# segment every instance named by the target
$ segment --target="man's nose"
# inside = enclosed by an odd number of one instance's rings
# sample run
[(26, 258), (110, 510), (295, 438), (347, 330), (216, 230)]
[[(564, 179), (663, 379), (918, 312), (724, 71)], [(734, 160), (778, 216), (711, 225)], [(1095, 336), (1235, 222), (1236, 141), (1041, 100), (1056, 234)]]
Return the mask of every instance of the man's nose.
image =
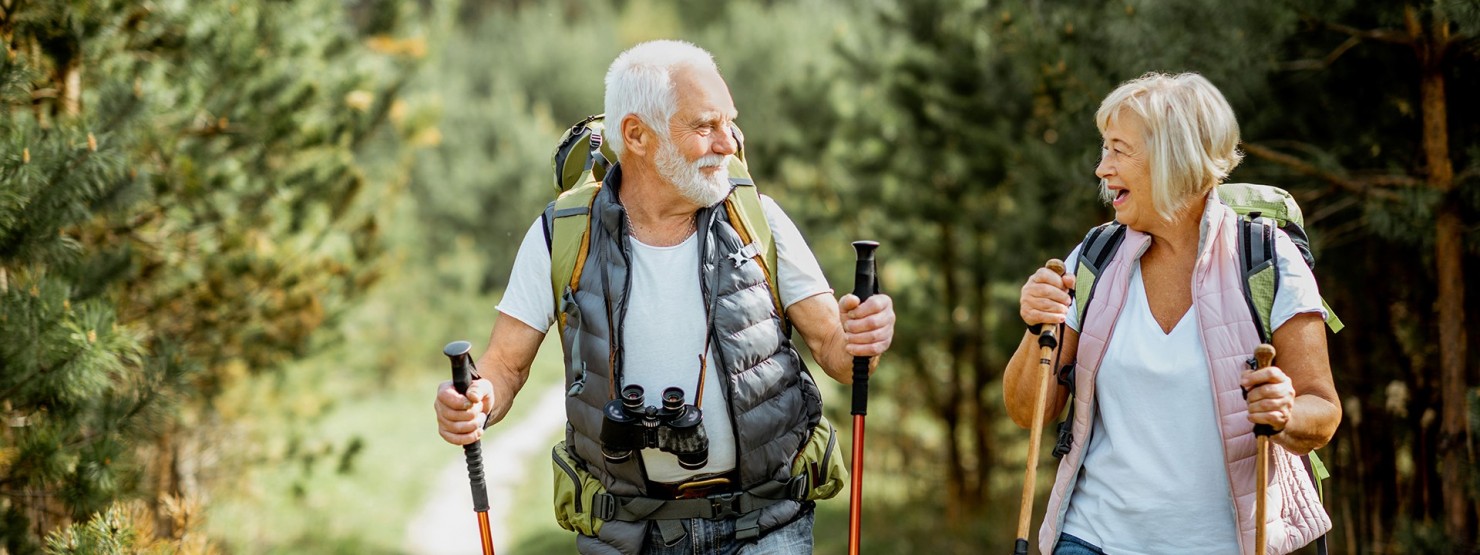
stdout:
[(719, 136), (712, 145), (712, 151), (717, 154), (724, 155), (734, 155), (738, 149), (738, 141), (731, 126), (726, 126), (724, 132), (718, 134)]

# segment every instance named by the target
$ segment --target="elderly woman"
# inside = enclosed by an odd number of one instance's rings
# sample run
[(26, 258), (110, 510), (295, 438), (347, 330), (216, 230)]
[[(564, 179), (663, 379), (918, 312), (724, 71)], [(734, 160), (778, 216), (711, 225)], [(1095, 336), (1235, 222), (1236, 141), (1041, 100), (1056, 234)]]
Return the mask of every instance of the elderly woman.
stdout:
[[(1255, 423), (1274, 428), (1266, 528), (1270, 553), (1288, 553), (1324, 534), (1331, 526), (1299, 457), (1329, 442), (1342, 416), (1327, 357), (1323, 307), (1312, 273), (1287, 235), (1276, 231), (1275, 252), (1280, 281), (1269, 322), (1277, 365), (1250, 372), (1246, 363), (1261, 340), (1243, 294), (1237, 240), (1239, 217), (1219, 199), (1215, 189), (1240, 162), (1238, 126), (1228, 102), (1210, 82), (1196, 74), (1149, 74), (1121, 85), (1104, 100), (1095, 117), (1103, 139), (1101, 160), (1095, 172), (1125, 236), (1101, 270), (1082, 323), (1072, 294), (1081, 246), (1071, 252), (1066, 276), (1039, 268), (1021, 289), (1020, 315), (1030, 328), (1063, 324), (1058, 358), (1074, 364), (1073, 442), (1061, 461), (1040, 534), (1040, 550), (1056, 555), (1115, 553), (1252, 553), (1255, 533)], [(1039, 372), (1038, 338), (1026, 333), (1006, 372), (1004, 395), (1009, 414), (1019, 426), (1030, 427)], [(1071, 391), (1058, 384), (1048, 397), (1046, 420), (1063, 410)]]

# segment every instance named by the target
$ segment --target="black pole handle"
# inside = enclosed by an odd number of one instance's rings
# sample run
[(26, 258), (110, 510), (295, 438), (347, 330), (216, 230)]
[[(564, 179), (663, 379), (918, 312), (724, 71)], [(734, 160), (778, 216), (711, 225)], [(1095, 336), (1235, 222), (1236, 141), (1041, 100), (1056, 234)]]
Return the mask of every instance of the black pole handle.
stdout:
[[(465, 395), (475, 374), (475, 368), (470, 354), (471, 344), (466, 341), (454, 341), (444, 347), (444, 354), (450, 359), (453, 385), (456, 391)], [(463, 446), (470, 482), (475, 512), (486, 513), (489, 509), (489, 505), (482, 461), (480, 440)]]
[[(856, 253), (856, 266), (854, 295), (859, 298), (861, 303), (877, 292), (877, 283), (874, 253), (880, 243), (873, 241), (856, 241), (852, 243)], [(852, 406), (851, 415), (866, 415), (869, 377), (870, 357), (854, 356), (853, 361)]]

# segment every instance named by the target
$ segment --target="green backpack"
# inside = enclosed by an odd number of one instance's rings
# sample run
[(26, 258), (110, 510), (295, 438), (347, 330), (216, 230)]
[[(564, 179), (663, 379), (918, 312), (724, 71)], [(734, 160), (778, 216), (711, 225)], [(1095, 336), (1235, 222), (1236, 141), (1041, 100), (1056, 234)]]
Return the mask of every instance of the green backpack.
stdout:
[[(1242, 183), (1221, 184), (1217, 189), (1218, 197), (1241, 217), (1237, 247), (1240, 253), (1244, 295), (1262, 342), (1270, 343), (1273, 331), (1270, 327), (1274, 300), (1279, 287), (1279, 274), (1276, 264), (1274, 229), (1278, 228), (1286, 233), (1297, 248), (1308, 267), (1314, 269), (1315, 262), (1303, 224), (1303, 213), (1291, 194), (1279, 187)], [(1125, 227), (1114, 220), (1091, 230), (1080, 245), (1074, 294), (1079, 321), (1083, 326), (1087, 309), (1093, 299), (1096, 280), (1125, 237)], [(1068, 452), (1073, 439), (1071, 431), (1073, 412), (1071, 401), (1069, 415), (1058, 425), (1058, 438), (1052, 454), (1059, 459)], [(1307, 458), (1311, 475), (1320, 496), (1324, 500), (1323, 482), (1331, 473), (1313, 450)], [(1060, 370), (1056, 381), (1068, 388), (1072, 397), (1074, 391), (1073, 364)], [(1326, 323), (1333, 333), (1341, 331), (1345, 326), (1323, 299), (1322, 303), (1328, 315)], [(1325, 536), (1317, 540), (1318, 553), (1326, 553)]]
[[(1303, 224), (1302, 210), (1288, 192), (1275, 186), (1241, 183), (1228, 183), (1217, 188), (1219, 199), (1241, 216), (1238, 244), (1244, 278), (1244, 293), (1262, 341), (1268, 343), (1271, 339), (1270, 319), (1275, 297), (1279, 287), (1279, 274), (1275, 264), (1275, 228), (1284, 231), (1297, 248), (1309, 268), (1314, 269), (1315, 262)], [(1093, 297), (1095, 280), (1114, 254), (1124, 237), (1124, 226), (1112, 220), (1090, 231), (1081, 244), (1077, 270), (1075, 298), (1079, 320), (1083, 324), (1086, 311)], [(1323, 299), (1322, 303), (1328, 315), (1326, 322), (1334, 334), (1345, 326)]]
[[(556, 199), (548, 206), (542, 218), (547, 246), (551, 255), (551, 289), (562, 336), (565, 325), (564, 301), (566, 294), (578, 288), (588, 251), (591, 205), (603, 184), (603, 180), (616, 157), (603, 137), (604, 114), (596, 114), (583, 119), (565, 132), (553, 155), (553, 174)], [(737, 126), (730, 129), (738, 147), (727, 169), (733, 190), (724, 201), (727, 217), (745, 244), (758, 246), (753, 257), (766, 276), (776, 308), (785, 328), (789, 329), (776, 278), (776, 252), (774, 238), (764, 213), (758, 192), (744, 158), (743, 135)]]

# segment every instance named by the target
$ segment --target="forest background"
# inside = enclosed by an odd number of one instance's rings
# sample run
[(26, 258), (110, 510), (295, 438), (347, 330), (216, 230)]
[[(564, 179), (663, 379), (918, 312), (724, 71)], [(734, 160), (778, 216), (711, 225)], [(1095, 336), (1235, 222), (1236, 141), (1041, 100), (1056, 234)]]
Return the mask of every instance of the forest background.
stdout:
[[(1480, 380), (1470, 323), (1480, 304), (1480, 41), (1480, 3), (1469, 0), (1371, 2), (1354, 0), (1275, 1), (797, 0), (463, 0), (0, 0), (0, 103), (0, 540), (0, 553), (399, 553), (417, 550), (406, 531), (459, 451), (436, 438), (429, 401), (448, 371), (439, 347), (455, 338), (483, 345), (517, 242), (551, 196), (549, 155), (564, 128), (601, 108), (601, 76), (617, 52), (644, 39), (685, 38), (713, 51), (740, 110), (752, 172), (800, 226), (838, 291), (851, 290), (851, 239), (879, 239), (882, 281), (900, 313), (896, 339), (872, 384), (865, 530), (870, 552), (976, 553), (1010, 549), (1027, 436), (1002, 413), (1000, 373), (1023, 331), (1015, 300), (1024, 277), (1110, 216), (1093, 191), (1099, 142), (1092, 111), (1116, 84), (1149, 71), (1198, 71), (1220, 87), (1239, 115), (1247, 158), (1232, 179), (1287, 187), (1304, 207), (1323, 293), (1348, 326), (1329, 343), (1346, 419), (1322, 455), (1334, 474), (1325, 487), (1333, 553), (1467, 553), (1475, 549), (1480, 492), (1474, 431), (1480, 424)], [(548, 512), (548, 443), (513, 460), (489, 451), (488, 467), (526, 467), (504, 535), (511, 553), (570, 552), (571, 541)], [(842, 553), (846, 500), (819, 506), (818, 552)], [(548, 344), (519, 408), (525, 411), (561, 378)], [(847, 438), (846, 390), (830, 384), (828, 413)]]

